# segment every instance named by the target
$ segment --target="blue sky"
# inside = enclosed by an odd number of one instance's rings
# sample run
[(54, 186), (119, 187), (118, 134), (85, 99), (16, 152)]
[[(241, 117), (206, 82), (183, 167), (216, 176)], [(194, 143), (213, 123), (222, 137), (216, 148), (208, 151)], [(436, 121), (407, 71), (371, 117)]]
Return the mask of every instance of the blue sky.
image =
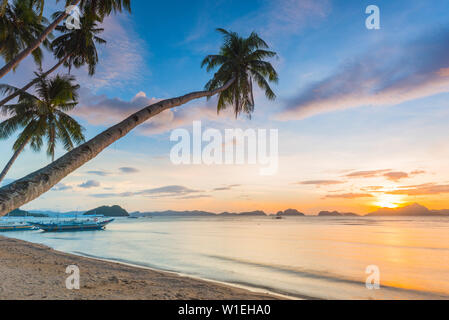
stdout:
[[(214, 102), (201, 100), (162, 114), (112, 146), (98, 157), (62, 181), (58, 187), (24, 207), (29, 209), (82, 210), (105, 204), (120, 204), (129, 210), (206, 209), (214, 211), (263, 210), (271, 212), (292, 207), (310, 213), (323, 209), (368, 212), (377, 206), (397, 203), (420, 202), (432, 208), (449, 208), (449, 202), (444, 199), (448, 191), (449, 171), (446, 162), (449, 151), (447, 144), (449, 107), (449, 0), (423, 1), (264, 0), (254, 1), (134, 1), (131, 15), (122, 14), (106, 19), (103, 36), (109, 43), (101, 49), (99, 71), (91, 78), (83, 69), (74, 71), (81, 86), (80, 106), (74, 114), (86, 128), (86, 137), (91, 137), (138, 109), (154, 101), (201, 89), (211, 75), (199, 67), (205, 55), (217, 52), (222, 38), (214, 29), (221, 26), (247, 36), (252, 31), (258, 32), (279, 55), (272, 62), (280, 76), (279, 84), (274, 86), (278, 99), (272, 103), (256, 90), (256, 108), (252, 120), (243, 117), (236, 120), (228, 113), (217, 117)], [(249, 166), (173, 166), (167, 157), (173, 144), (168, 140), (171, 130), (181, 127), (191, 128), (193, 120), (202, 120), (205, 125), (220, 129), (232, 127), (278, 129), (280, 138), (280, 165), (278, 174), (270, 177), (259, 177), (257, 168)], [(8, 179), (18, 178), (48, 163), (45, 153), (35, 154), (27, 149), (11, 170)], [(31, 59), (26, 59), (16, 72), (4, 78), (5, 82), (18, 85), (26, 83), (35, 68)], [(381, 30), (367, 30), (365, 8), (372, 3), (380, 7)], [(11, 140), (2, 141), (1, 164), (9, 161)], [(48, 54), (43, 65), (48, 67), (55, 63)], [(139, 194), (123, 196), (131, 191)], [(218, 193), (216, 188), (227, 189)], [(129, 171), (119, 168), (135, 168)]]

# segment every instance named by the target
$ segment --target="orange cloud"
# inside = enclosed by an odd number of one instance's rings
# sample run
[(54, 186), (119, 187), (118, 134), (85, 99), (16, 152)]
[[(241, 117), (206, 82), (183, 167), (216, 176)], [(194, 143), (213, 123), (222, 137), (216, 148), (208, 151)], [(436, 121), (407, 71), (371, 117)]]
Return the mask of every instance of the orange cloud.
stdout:
[(375, 192), (373, 191), (378, 191), (384, 188), (383, 186), (369, 186), (361, 188), (361, 190)]
[(382, 170), (376, 170), (362, 171), (358, 171), (347, 174), (346, 177), (355, 178), (364, 178), (375, 177), (379, 175), (380, 174), (391, 171), (391, 169), (384, 169)]
[(383, 169), (381, 170), (377, 170), (359, 171), (353, 172), (346, 175), (346, 177), (351, 178), (367, 178), (383, 176), (387, 178), (388, 180), (393, 181), (399, 181), (401, 179), (408, 178), (413, 175), (416, 175), (425, 173), (425, 171), (421, 170), (415, 170), (409, 173), (401, 171), (391, 171), (391, 169)]
[(299, 184), (310, 185), (331, 185), (340, 184), (344, 183), (344, 181), (332, 180), (308, 180), (310, 181), (305, 181), (299, 182)]
[(342, 198), (347, 199), (364, 198), (369, 198), (373, 197), (373, 195), (366, 193), (345, 193), (343, 194), (336, 194), (326, 195), (325, 198)]
[(429, 195), (445, 193), (449, 193), (449, 185), (439, 185), (431, 183), (427, 184), (426, 184), (414, 186), (403, 187), (400, 189), (387, 192), (388, 194), (405, 195), (413, 195), (417, 196), (422, 195)]
[(394, 182), (401, 180), (399, 179), (408, 178), (409, 176), (409, 174), (405, 172), (401, 172), (400, 171), (396, 172), (389, 172), (384, 174), (383, 176), (387, 178), (387, 179), (391, 181), (396, 181)]

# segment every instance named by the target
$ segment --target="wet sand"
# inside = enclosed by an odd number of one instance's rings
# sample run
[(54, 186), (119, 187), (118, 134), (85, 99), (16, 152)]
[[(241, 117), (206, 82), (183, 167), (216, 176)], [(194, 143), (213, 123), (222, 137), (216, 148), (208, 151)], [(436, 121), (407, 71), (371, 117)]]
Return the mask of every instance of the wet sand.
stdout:
[[(252, 292), (247, 290), (212, 282), (181, 276), (173, 273), (158, 271), (68, 254), (54, 250), (46, 246), (0, 236), (0, 299), (23, 300), (101, 300), (117, 299), (160, 300), (197, 300), (206, 299), (225, 300), (234, 299), (241, 300), (252, 299), (257, 300), (278, 299), (279, 297), (261, 293)], [(66, 279), (70, 275), (65, 273), (68, 265), (75, 265), (79, 267), (80, 273), (80, 290), (67, 290), (66, 285)]]

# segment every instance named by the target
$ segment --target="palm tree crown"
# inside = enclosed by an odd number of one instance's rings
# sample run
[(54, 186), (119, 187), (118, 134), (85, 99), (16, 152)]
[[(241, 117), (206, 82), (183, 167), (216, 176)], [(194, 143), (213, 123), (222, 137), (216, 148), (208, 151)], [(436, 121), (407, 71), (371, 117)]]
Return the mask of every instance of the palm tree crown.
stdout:
[[(19, 52), (28, 46), (43, 32), (48, 21), (44, 18), (35, 10), (40, 8), (38, 5), (36, 9), (37, 0), (14, 0), (11, 4), (7, 3), (4, 7), (4, 11), (0, 18), (0, 54), (5, 60), (7, 62), (11, 61)], [(42, 50), (38, 48), (31, 53), (36, 63), (40, 65), (42, 61)], [(45, 39), (44, 44), (48, 48), (49, 41)]]
[[(61, 142), (66, 150), (72, 150), (75, 144), (80, 144), (85, 140), (83, 127), (66, 112), (73, 110), (77, 103), (79, 85), (73, 84), (74, 77), (70, 76), (62, 76), (58, 75), (52, 79), (48, 79), (38, 73), (39, 81), (36, 86), (36, 95), (32, 95), (28, 93), (24, 92), (20, 94), (17, 104), (2, 106), (2, 112), (10, 117), (0, 124), (0, 138), (4, 139), (10, 137), (18, 128), (23, 128), (13, 146), (14, 151), (19, 149), (25, 144), (29, 142), (31, 147), (35, 151), (39, 151), (43, 144), (45, 138), (47, 146), (47, 154), (54, 160), (55, 148), (57, 142)], [(9, 91), (14, 90), (9, 86), (0, 86), (2, 90)]]
[[(69, 29), (64, 26), (59, 26), (55, 29), (64, 33), (51, 43), (51, 48), (55, 57), (58, 61), (56, 65), (44, 73), (46, 77), (63, 64), (69, 68), (69, 74), (73, 65), (77, 68), (87, 64), (88, 68), (88, 73), (92, 76), (95, 72), (99, 59), (96, 44), (106, 44), (105, 40), (96, 35), (100, 33), (105, 29), (97, 28), (98, 15), (85, 14), (81, 19), (80, 24), (80, 29)], [(39, 81), (39, 78), (34, 78), (26, 85), (19, 90), (14, 90), (14, 88), (10, 88), (13, 93), (9, 95), (0, 101), (0, 107), (18, 96), (22, 91), (26, 91)], [(59, 15), (60, 11), (54, 14)], [(4, 84), (3, 88), (8, 87)]]
[[(98, 15), (102, 20), (106, 16), (110, 15), (112, 13), (122, 12), (123, 8), (124, 9), (129, 12), (131, 12), (131, 0), (81, 0), (79, 4), (83, 11), (87, 13), (89, 12)], [(72, 0), (66, 0), (66, 6), (72, 5)]]
[[(40, 17), (42, 17), (44, 8), (45, 0), (31, 0), (33, 1), (29, 1), (29, 6), (32, 7), (36, 6), (36, 9), (40, 11), (39, 16)], [(0, 17), (4, 15), (7, 7), (8, 5), (8, 0), (1, 0), (0, 9)]]
[(95, 72), (96, 66), (99, 60), (96, 44), (105, 44), (107, 41), (97, 36), (105, 30), (98, 27), (99, 16), (92, 14), (87, 14), (80, 18), (80, 29), (67, 29), (66, 26), (59, 26), (55, 29), (65, 34), (58, 37), (52, 42), (51, 47), (57, 60), (61, 60), (68, 56), (69, 56), (65, 62), (64, 65), (69, 68), (69, 73), (72, 66), (78, 68), (86, 64), (88, 65), (89, 75), (93, 75)]
[[(93, 14), (97, 14), (102, 21), (106, 15), (113, 13), (121, 12), (124, 9), (131, 13), (131, 0), (65, 0), (66, 7), (80, 5), (84, 12), (89, 12)], [(37, 50), (42, 43), (45, 43), (46, 39), (50, 36), (52, 31), (70, 14), (67, 10), (51, 23), (32, 41), (22, 50), (16, 54), (10, 59), (7, 62), (4, 66), (0, 68), (0, 78), (4, 77), (8, 73), (16, 68), (20, 62), (30, 54)], [(43, 4), (45, 0), (15, 0), (18, 2), (31, 2), (33, 8), (37, 4)], [(2, 0), (0, 7), (0, 16), (3, 20), (3, 15), (2, 10), (8, 7), (8, 3), (6, 0)], [(41, 22), (41, 15), (37, 21)], [(42, 9), (42, 5), (37, 7)], [(56, 0), (57, 3), (60, 0)]]
[(237, 33), (228, 31), (223, 29), (216, 29), (224, 35), (224, 42), (218, 55), (209, 55), (202, 61), (202, 67), (207, 66), (207, 72), (219, 67), (214, 76), (206, 85), (205, 88), (210, 91), (218, 88), (229, 82), (230, 80), (234, 80), (230, 86), (219, 94), (217, 108), (217, 113), (231, 105), (232, 106), (236, 117), (243, 112), (250, 117), (254, 110), (253, 81), (264, 91), (267, 98), (271, 100), (275, 100), (276, 96), (270, 87), (268, 82), (278, 83), (278, 75), (272, 65), (263, 59), (271, 58), (276, 56), (276, 52), (265, 50), (269, 48), (266, 42), (253, 32), (248, 38), (242, 38)]

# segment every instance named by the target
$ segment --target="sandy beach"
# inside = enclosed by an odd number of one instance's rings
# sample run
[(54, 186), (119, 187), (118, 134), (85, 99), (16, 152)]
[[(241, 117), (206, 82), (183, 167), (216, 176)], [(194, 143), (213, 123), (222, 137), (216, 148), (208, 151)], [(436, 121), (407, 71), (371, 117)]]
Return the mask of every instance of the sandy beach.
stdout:
[[(141, 299), (159, 300), (176, 299), (196, 300), (207, 299), (225, 300), (230, 299), (276, 299), (277, 297), (211, 282), (186, 277), (166, 272), (157, 271), (63, 253), (52, 249), (46, 246), (0, 236), (0, 299), (22, 300), (59, 299), (70, 300)], [(65, 283), (66, 279), (69, 275), (64, 272), (69, 265), (77, 265), (80, 270), (80, 290), (67, 290)]]

